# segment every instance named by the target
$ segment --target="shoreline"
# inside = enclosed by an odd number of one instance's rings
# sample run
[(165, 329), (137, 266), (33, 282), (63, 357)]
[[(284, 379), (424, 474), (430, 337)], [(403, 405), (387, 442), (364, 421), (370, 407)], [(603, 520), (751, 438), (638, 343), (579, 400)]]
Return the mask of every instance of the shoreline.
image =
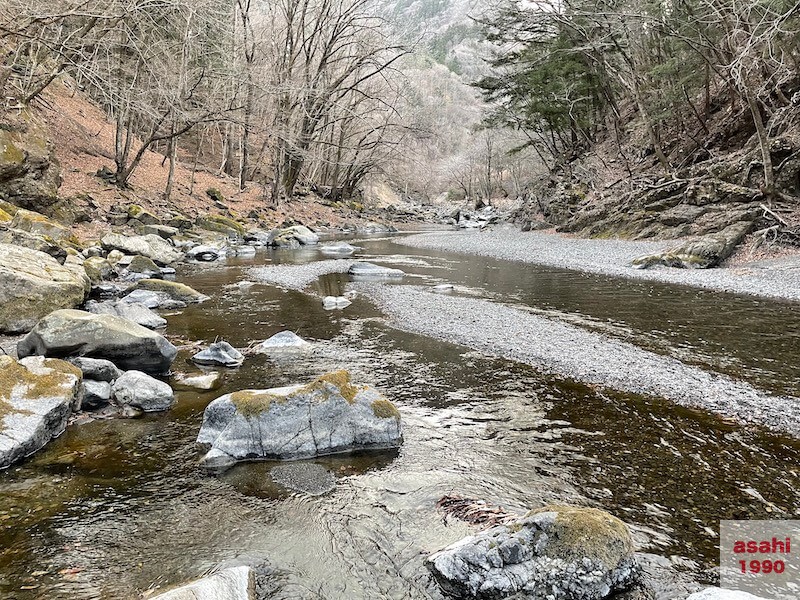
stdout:
[(522, 232), (508, 225), (496, 229), (472, 232), (433, 232), (401, 237), (392, 241), (398, 245), (472, 255), (526, 263), (551, 268), (583, 272), (595, 275), (654, 281), (703, 289), (718, 292), (740, 294), (800, 303), (800, 255), (777, 259), (771, 259), (733, 266), (708, 269), (685, 269), (662, 267), (641, 270), (630, 266), (631, 260), (639, 256), (664, 250), (675, 245), (676, 240), (647, 241), (609, 240), (566, 237), (556, 233)]

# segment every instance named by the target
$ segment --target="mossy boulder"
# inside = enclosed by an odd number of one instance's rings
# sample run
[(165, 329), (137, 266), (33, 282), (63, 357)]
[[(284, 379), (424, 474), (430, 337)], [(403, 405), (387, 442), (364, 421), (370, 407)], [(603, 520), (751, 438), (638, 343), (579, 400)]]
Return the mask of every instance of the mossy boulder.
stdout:
[(93, 284), (97, 284), (103, 281), (111, 279), (114, 274), (114, 270), (111, 264), (105, 259), (101, 257), (91, 257), (84, 260), (83, 267), (87, 275)]
[(752, 229), (753, 225), (751, 221), (741, 221), (728, 226), (720, 232), (689, 240), (673, 248), (660, 253), (638, 257), (632, 261), (632, 267), (644, 269), (654, 266), (660, 266), (703, 269), (716, 267), (732, 254), (736, 247)]
[(60, 166), (55, 157), (54, 150), (47, 137), (45, 128), (33, 118), (27, 110), (19, 115), (19, 126), (0, 130), (0, 192), (14, 205), (41, 212), (58, 201), (58, 189), (61, 183)]
[(133, 204), (128, 207), (127, 212), (128, 218), (139, 222), (145, 225), (153, 225), (160, 224), (160, 219), (151, 212), (136, 204)]
[(213, 232), (221, 233), (229, 237), (243, 238), (246, 232), (245, 227), (237, 221), (231, 218), (219, 215), (205, 215), (197, 217), (196, 222), (198, 228)]
[(31, 249), (47, 254), (57, 260), (60, 264), (64, 264), (67, 257), (67, 250), (60, 244), (51, 238), (46, 237), (23, 231), (16, 229), (0, 229), (0, 243)]
[(184, 284), (176, 282), (159, 279), (142, 279), (132, 289), (132, 291), (146, 291), (164, 295), (175, 301), (186, 304), (199, 303), (208, 300), (208, 296), (205, 295)]
[(0, 244), (0, 332), (12, 333), (28, 331), (44, 316), (59, 309), (76, 307), (83, 302), (87, 294), (88, 279), (82, 269), (73, 265), (63, 265), (49, 255), (39, 251), (7, 244)]
[(7, 223), (13, 220), (13, 216), (11, 215), (1, 208), (0, 209), (0, 223)]
[(639, 570), (634, 557), (632, 540), (626, 525), (614, 516), (598, 509), (558, 505), (550, 505), (530, 512), (515, 522), (497, 526), (459, 541), (428, 557), (426, 564), (436, 580), (448, 594), (466, 598), (494, 599), (507, 597), (548, 598), (555, 600), (601, 600), (638, 583)]
[(225, 467), (242, 460), (272, 459), (296, 459), (366, 449), (382, 449), (397, 447), (402, 441), (401, 419), (399, 411), (373, 387), (352, 385), (348, 371), (338, 371), (323, 376), (307, 384), (260, 390), (243, 390), (217, 398), (205, 410), (203, 423), (197, 442), (211, 446), (202, 463), (209, 467)]
[(131, 321), (110, 314), (97, 314), (76, 310), (57, 310), (40, 320), (33, 329), (18, 343), (17, 352), (20, 357), (36, 355), (61, 358), (78, 356), (110, 360), (123, 369), (135, 369), (151, 373), (167, 373), (177, 353), (177, 349), (161, 335)]
[(16, 229), (52, 239), (58, 241), (67, 241), (71, 236), (70, 231), (62, 225), (53, 221), (45, 216), (37, 212), (28, 210), (20, 209), (15, 215), (11, 223), (11, 227)]
[(102, 246), (109, 251), (118, 250), (128, 255), (141, 255), (151, 259), (158, 264), (164, 266), (172, 264), (180, 260), (184, 254), (158, 235), (152, 234), (137, 236), (127, 236), (117, 233), (109, 233), (101, 239)]
[(146, 275), (150, 277), (161, 274), (161, 270), (154, 261), (147, 257), (136, 255), (127, 267), (128, 272), (141, 275)]
[(0, 469), (5, 468), (37, 451), (48, 442), (62, 433), (72, 412), (80, 408), (83, 394), (81, 370), (65, 361), (35, 357), (25, 358), (19, 361), (3, 355), (0, 359)]

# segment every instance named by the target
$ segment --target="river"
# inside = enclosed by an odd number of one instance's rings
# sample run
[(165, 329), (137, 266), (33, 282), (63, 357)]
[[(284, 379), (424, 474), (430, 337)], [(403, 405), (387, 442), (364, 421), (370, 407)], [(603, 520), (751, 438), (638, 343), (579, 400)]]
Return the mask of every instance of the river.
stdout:
[[(423, 556), (468, 534), (474, 529), (435, 510), (438, 498), (457, 493), (517, 512), (555, 501), (603, 507), (632, 525), (640, 550), (668, 557), (672, 567), (694, 581), (713, 582), (719, 519), (791, 517), (800, 514), (800, 442), (754, 427), (744, 427), (701, 411), (681, 408), (659, 399), (605, 391), (544, 375), (527, 366), (488, 357), (462, 347), (390, 328), (367, 298), (359, 297), (344, 311), (323, 311), (318, 295), (258, 284), (240, 289), (236, 282), (251, 279), (253, 266), (322, 259), (315, 250), (260, 252), (255, 259), (232, 259), (222, 264), (183, 266), (177, 279), (212, 297), (208, 302), (168, 314), (167, 337), (182, 348), (172, 370), (197, 372), (188, 361), (197, 342), (209, 343), (220, 337), (241, 348), (287, 328), (315, 343), (312, 353), (280, 359), (250, 355), (242, 368), (225, 371), (222, 387), (211, 392), (177, 391), (173, 410), (133, 420), (97, 420), (71, 426), (65, 434), (23, 464), (0, 473), (0, 598), (38, 600), (138, 599), (151, 588), (183, 582), (224, 564), (263, 563), (271, 573), (269, 598), (442, 598), (423, 566)], [(360, 242), (363, 257), (407, 271), (406, 283), (454, 283), (471, 295), (516, 305), (738, 378), (771, 392), (800, 396), (800, 332), (788, 329), (797, 305), (663, 284), (597, 276), (483, 258), (407, 248), (381, 237)], [(284, 488), (270, 477), (271, 462), (243, 464), (219, 475), (200, 470), (195, 442), (205, 406), (215, 397), (238, 389), (275, 387), (300, 382), (341, 367), (350, 370), (356, 381), (374, 384), (398, 405), (404, 417), (405, 441), (400, 451), (330, 457), (314, 461), (336, 474), (336, 489), (320, 497)], [(345, 290), (347, 275), (322, 276), (308, 291), (324, 295)], [(664, 585), (658, 598), (681, 598)]]

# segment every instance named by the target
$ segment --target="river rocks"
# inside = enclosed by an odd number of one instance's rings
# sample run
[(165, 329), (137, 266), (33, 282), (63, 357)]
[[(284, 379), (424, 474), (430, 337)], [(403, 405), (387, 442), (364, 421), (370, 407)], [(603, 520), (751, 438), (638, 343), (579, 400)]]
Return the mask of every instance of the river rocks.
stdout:
[(633, 554), (633, 546), (629, 531), (623, 522), (607, 513), (596, 509), (553, 505), (530, 512), (518, 521), (505, 525), (499, 525), (464, 539), (428, 557), (425, 564), (445, 591), (461, 598), (497, 599), (519, 595), (524, 598), (556, 600), (599, 600), (632, 585), (637, 579), (638, 571)]
[(110, 403), (112, 396), (112, 388), (111, 383), (105, 381), (87, 380), (83, 380), (83, 388), (84, 392), (82, 408), (86, 410), (94, 410), (106, 406)]
[(88, 278), (71, 267), (63, 266), (49, 255), (33, 250), (0, 244), (0, 332), (20, 332), (30, 330), (40, 318), (57, 309), (75, 307), (82, 303), (87, 293)]
[(261, 354), (282, 353), (303, 351), (310, 348), (311, 344), (294, 333), (290, 331), (283, 331), (274, 335), (257, 346), (254, 351)]
[(180, 230), (176, 227), (158, 224), (144, 225), (143, 232), (145, 235), (154, 234), (166, 240), (171, 239), (179, 234)]
[(5, 468), (40, 449), (48, 442), (62, 433), (73, 410), (80, 408), (82, 397), (82, 374), (76, 367), (60, 360), (31, 357), (18, 361), (3, 355), (0, 359), (0, 469)]
[(4, 229), (0, 225), (0, 243), (25, 248), (42, 252), (51, 256), (61, 264), (65, 262), (67, 255), (66, 249), (51, 239), (16, 229)]
[(83, 262), (83, 267), (92, 284), (96, 284), (106, 280), (112, 279), (114, 275), (114, 270), (112, 265), (105, 259), (101, 257), (89, 257)]
[(0, 190), (3, 196), (15, 204), (29, 209), (43, 211), (58, 201), (58, 188), (61, 182), (59, 165), (52, 147), (47, 137), (45, 128), (32, 116), (28, 110), (24, 109), (21, 116), (25, 124), (21, 127), (4, 127), (0, 132)]
[(158, 235), (151, 234), (140, 236), (127, 236), (116, 233), (110, 233), (102, 238), (101, 243), (106, 250), (118, 250), (129, 255), (140, 255), (149, 258), (160, 265), (168, 265), (176, 262), (182, 258), (183, 254)]
[(243, 238), (245, 234), (245, 228), (235, 220), (228, 217), (217, 215), (206, 215), (204, 216), (198, 216), (195, 222), (198, 228), (205, 230), (220, 233), (232, 238)]
[(245, 565), (226, 569), (198, 580), (194, 582), (153, 597), (151, 600), (255, 600), (255, 576), (253, 570)]
[(173, 376), (173, 380), (176, 387), (206, 391), (214, 389), (220, 385), (222, 377), (219, 372), (211, 372), (202, 374), (190, 375), (178, 373)]
[(83, 311), (66, 309), (55, 311), (41, 319), (30, 333), (18, 343), (17, 350), (20, 357), (39, 355), (54, 357), (83, 356), (110, 360), (123, 369), (138, 369), (155, 373), (167, 372), (177, 353), (177, 349), (162, 336), (133, 322), (116, 316), (103, 314), (97, 315)]
[(358, 248), (342, 241), (321, 245), (319, 250), (322, 254), (331, 255), (345, 256), (353, 254)]
[(348, 274), (359, 279), (400, 279), (406, 274), (401, 270), (381, 266), (367, 262), (359, 261), (353, 263), (348, 270)]
[(54, 240), (58, 242), (63, 241), (71, 236), (70, 231), (62, 225), (51, 220), (38, 212), (21, 209), (16, 212), (10, 224), (11, 228), (26, 232)]
[(139, 371), (131, 370), (126, 372), (115, 381), (112, 386), (113, 395), (118, 404), (131, 406), (147, 412), (163, 411), (169, 409), (175, 400), (172, 388), (167, 384)]
[[(150, 305), (154, 298), (158, 298), (159, 306), (163, 307), (170, 304), (180, 306), (184, 306), (188, 304), (204, 302), (210, 298), (186, 285), (172, 281), (168, 281), (159, 279), (145, 279), (137, 282), (137, 284), (132, 288), (132, 292), (148, 292), (153, 295), (150, 297), (150, 302), (142, 302), (149, 308), (156, 308)], [(137, 301), (134, 299), (128, 301)]]
[(199, 245), (187, 251), (185, 255), (187, 259), (203, 262), (212, 262), (218, 260), (221, 254), (221, 250), (216, 247), (208, 245)]
[(268, 244), (272, 246), (284, 248), (296, 248), (302, 245), (316, 245), (319, 241), (319, 236), (308, 228), (301, 225), (294, 225), (296, 226), (273, 230), (270, 234), (268, 240)]
[(730, 590), (711, 587), (713, 588), (707, 588), (699, 592), (694, 593), (688, 596), (686, 600), (768, 600), (751, 594), (746, 592)]
[(127, 208), (127, 215), (129, 219), (138, 221), (142, 224), (147, 225), (154, 225), (160, 223), (159, 219), (152, 213), (148, 211), (139, 205), (133, 204)]
[(351, 301), (346, 297), (342, 296), (338, 297), (330, 296), (325, 296), (322, 301), (324, 310), (340, 310), (345, 308), (351, 304)]
[(192, 361), (199, 365), (218, 365), (232, 368), (241, 366), (244, 360), (244, 355), (228, 343), (224, 341), (214, 343), (208, 348), (196, 354), (192, 357)]
[(684, 268), (694, 268), (703, 269), (717, 266), (732, 254), (733, 250), (750, 231), (753, 223), (747, 222), (738, 222), (717, 233), (705, 236), (698, 239), (688, 241), (676, 247), (662, 253), (638, 257), (632, 261), (632, 265), (637, 268), (644, 269), (657, 265)]
[(452, 284), (438, 284), (432, 287), (432, 291), (435, 293), (450, 293), (455, 290), (455, 286)]
[(82, 372), (84, 379), (88, 379), (111, 383), (120, 377), (122, 373), (111, 361), (103, 359), (97, 359), (82, 357), (67, 358), (68, 362), (75, 366)]
[(203, 422), (197, 441), (212, 446), (201, 462), (207, 467), (226, 467), (238, 461), (254, 459), (297, 459), (357, 450), (398, 447), (402, 439), (400, 415), (396, 408), (376, 390), (368, 386), (359, 388), (351, 385), (349, 373), (341, 371), (326, 375), (309, 384), (262, 390), (244, 390), (216, 398), (205, 410)]
[(132, 321), (149, 329), (158, 329), (167, 326), (167, 321), (143, 304), (134, 302), (110, 301), (99, 302), (95, 301), (88, 301), (85, 307), (87, 311), (96, 314), (108, 314), (117, 316)]
[(127, 272), (129, 278), (138, 279), (149, 279), (157, 276), (161, 278), (161, 269), (151, 258), (139, 255), (134, 256), (126, 268)]

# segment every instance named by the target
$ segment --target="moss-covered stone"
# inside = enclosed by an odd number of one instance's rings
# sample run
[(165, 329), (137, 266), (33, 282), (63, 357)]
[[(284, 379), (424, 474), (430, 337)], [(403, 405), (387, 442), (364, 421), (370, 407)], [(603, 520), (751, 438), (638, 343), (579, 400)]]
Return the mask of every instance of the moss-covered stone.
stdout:
[(206, 296), (186, 285), (176, 282), (158, 279), (143, 279), (138, 282), (134, 288), (167, 294), (173, 299), (183, 302), (192, 303), (201, 302), (207, 299)]
[(393, 403), (384, 398), (380, 398), (371, 402), (371, 407), (375, 416), (379, 418), (391, 418), (400, 419), (400, 413)]
[(549, 505), (529, 512), (527, 516), (532, 516), (540, 513), (555, 512), (556, 516), (547, 550), (547, 555), (570, 561), (579, 561), (587, 555), (601, 560), (609, 570), (616, 568), (624, 556), (630, 555), (633, 551), (633, 543), (627, 527), (621, 520), (606, 512), (598, 509), (563, 505)]
[(160, 220), (156, 216), (139, 205), (133, 204), (128, 207), (127, 212), (129, 219), (137, 220), (143, 224), (150, 225), (160, 223)]
[(66, 227), (51, 220), (44, 215), (34, 211), (21, 209), (14, 215), (11, 225), (14, 228), (58, 241), (66, 241), (73, 237), (71, 233)]
[(220, 203), (224, 204), (225, 200), (224, 196), (219, 189), (215, 188), (208, 188), (205, 193), (213, 200)]
[(12, 412), (28, 412), (23, 408), (12, 406), (11, 401), (27, 401), (45, 397), (55, 397), (64, 395), (69, 393), (76, 383), (82, 381), (82, 372), (76, 367), (64, 361), (56, 359), (43, 359), (43, 367), (50, 372), (40, 374), (32, 372), (22, 364), (10, 357), (4, 356), (0, 358), (0, 418)]
[(13, 218), (11, 215), (1, 208), (0, 209), (0, 222), (4, 222), (5, 223), (10, 222)]
[(230, 397), (232, 402), (239, 413), (246, 417), (253, 417), (268, 411), (274, 402), (284, 403), (288, 400), (289, 396), (282, 396), (262, 391), (254, 390), (243, 390), (232, 393)]
[(319, 390), (324, 388), (326, 384), (331, 384), (338, 388), (342, 396), (351, 404), (355, 402), (355, 399), (360, 389), (350, 383), (350, 373), (346, 370), (340, 370), (323, 375), (297, 392), (298, 393), (307, 393)]
[(197, 217), (196, 224), (199, 228), (209, 231), (221, 233), (229, 236), (242, 237), (245, 235), (246, 231), (244, 226), (235, 220), (231, 218), (219, 215), (206, 215)]

